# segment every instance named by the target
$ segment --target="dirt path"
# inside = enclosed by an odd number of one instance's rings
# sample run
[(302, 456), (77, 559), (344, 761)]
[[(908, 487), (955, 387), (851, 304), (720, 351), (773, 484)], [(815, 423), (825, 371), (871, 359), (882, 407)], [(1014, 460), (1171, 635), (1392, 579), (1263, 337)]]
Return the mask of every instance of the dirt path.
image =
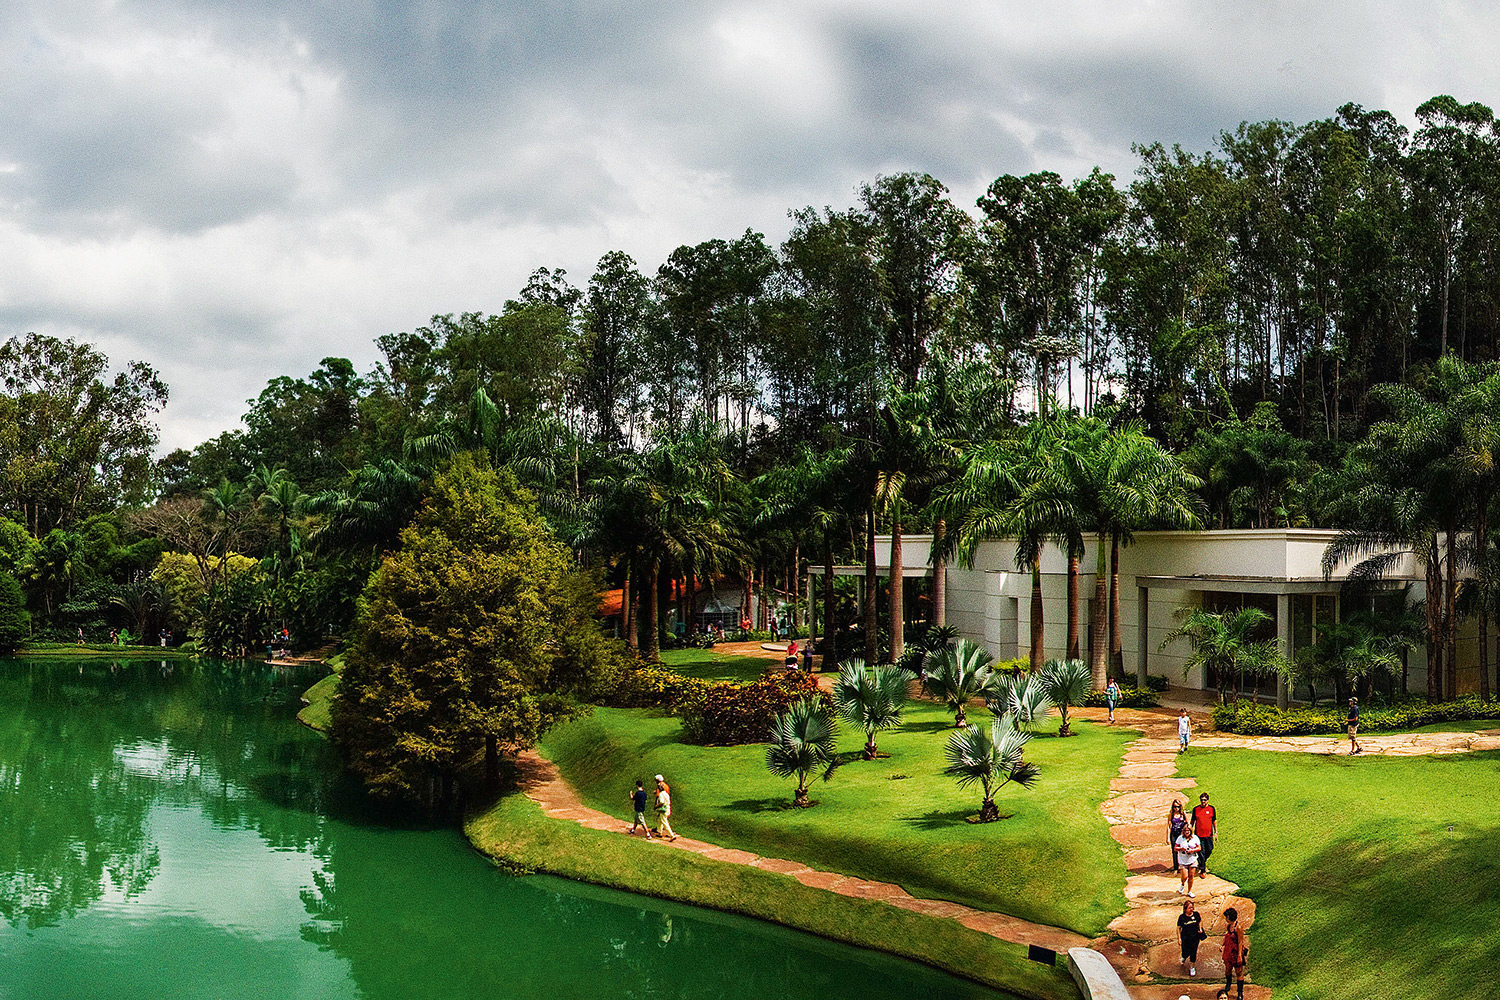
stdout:
[[(924, 915), (955, 920), (965, 926), (1004, 941), (1024, 945), (1036, 944), (1064, 954), (1071, 947), (1089, 946), (1087, 937), (1057, 927), (1038, 924), (1000, 913), (979, 910), (948, 901), (913, 897), (897, 884), (871, 881), (838, 873), (818, 870), (794, 861), (766, 857), (681, 836), (674, 842), (642, 842), (642, 849), (674, 849), (688, 851), (721, 862), (745, 865), (792, 877), (804, 885), (855, 898), (872, 899)], [(574, 821), (587, 828), (622, 834), (629, 826), (622, 820), (584, 805), (573, 788), (562, 779), (553, 763), (532, 751), (517, 757), (518, 782), (524, 794), (538, 804), (549, 817)]]

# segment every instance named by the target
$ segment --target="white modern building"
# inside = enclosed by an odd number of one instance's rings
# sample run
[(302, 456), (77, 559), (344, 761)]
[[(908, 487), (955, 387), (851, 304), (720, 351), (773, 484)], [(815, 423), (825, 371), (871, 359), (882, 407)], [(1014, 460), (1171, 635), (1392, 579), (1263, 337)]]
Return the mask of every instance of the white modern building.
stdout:
[[(1341, 619), (1341, 593), (1350, 565), (1339, 565), (1325, 578), (1322, 565), (1323, 554), (1338, 532), (1319, 528), (1142, 532), (1120, 550), (1120, 628), (1123, 665), (1127, 674), (1164, 675), (1172, 685), (1213, 690), (1215, 682), (1200, 669), (1184, 672), (1188, 651), (1186, 640), (1165, 641), (1179, 620), (1180, 609), (1204, 606), (1218, 610), (1255, 605), (1270, 614), (1283, 655), (1289, 657), (1313, 641), (1318, 627)], [(1030, 654), (1031, 579), (1029, 570), (1016, 568), (1014, 541), (996, 540), (980, 544), (971, 569), (949, 564), (945, 571), (945, 619), (963, 636), (984, 644), (996, 659), (1010, 659)], [(1041, 558), (1045, 656), (1063, 657), (1067, 643), (1067, 560), (1064, 551), (1049, 544)], [(1423, 566), (1410, 556), (1381, 583), (1375, 609), (1421, 600), (1425, 592)], [(1092, 538), (1079, 561), (1079, 613), (1082, 654), (1087, 660), (1096, 556)], [(1472, 620), (1460, 633), (1457, 677), (1459, 694), (1478, 690), (1478, 641)], [(930, 535), (902, 536), (903, 577), (930, 578)], [(1409, 687), (1414, 691), (1426, 690), (1425, 649), (1410, 651)], [(876, 536), (877, 575), (889, 577), (890, 537)], [(863, 566), (838, 566), (837, 576), (863, 576)], [(1276, 690), (1273, 683), (1261, 689), (1268, 695)]]

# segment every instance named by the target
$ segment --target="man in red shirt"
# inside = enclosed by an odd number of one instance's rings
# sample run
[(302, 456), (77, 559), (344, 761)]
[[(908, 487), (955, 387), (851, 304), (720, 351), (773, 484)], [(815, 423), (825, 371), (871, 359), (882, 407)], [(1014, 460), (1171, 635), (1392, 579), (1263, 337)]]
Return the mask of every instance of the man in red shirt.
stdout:
[(1200, 794), (1200, 803), (1192, 810), (1191, 821), (1202, 846), (1199, 858), (1198, 873), (1200, 877), (1208, 874), (1207, 865), (1209, 857), (1213, 850), (1214, 840), (1217, 834), (1217, 820), (1215, 808), (1209, 804), (1209, 795), (1205, 792)]

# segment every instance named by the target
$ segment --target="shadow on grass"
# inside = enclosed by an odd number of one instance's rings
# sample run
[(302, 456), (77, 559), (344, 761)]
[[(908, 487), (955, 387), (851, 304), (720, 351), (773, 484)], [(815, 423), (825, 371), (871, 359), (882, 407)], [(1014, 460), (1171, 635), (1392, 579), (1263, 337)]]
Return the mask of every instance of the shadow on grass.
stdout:
[(958, 827), (964, 825), (968, 817), (977, 812), (977, 808), (941, 811), (936, 810), (917, 816), (902, 817), (901, 821), (921, 829), (930, 830)]
[(1363, 1000), (1371, 983), (1400, 984), (1400, 996), (1428, 998), (1476, 998), (1492, 995), (1494, 957), (1500, 944), (1500, 898), (1493, 890), (1500, 881), (1500, 861), (1494, 852), (1496, 829), (1469, 828), (1456, 837), (1440, 829), (1424, 842), (1393, 850), (1384, 843), (1339, 842), (1261, 892), (1255, 931), (1264, 943), (1262, 963), (1272, 982), (1305, 987), (1304, 992), (1334, 1000)]
[(754, 814), (769, 813), (790, 811), (794, 808), (790, 798), (777, 798), (775, 799), (740, 799), (727, 804), (727, 808)]
[(926, 733), (933, 733), (951, 731), (955, 728), (950, 721), (935, 720), (921, 723), (909, 723), (902, 726), (901, 731), (905, 732)]

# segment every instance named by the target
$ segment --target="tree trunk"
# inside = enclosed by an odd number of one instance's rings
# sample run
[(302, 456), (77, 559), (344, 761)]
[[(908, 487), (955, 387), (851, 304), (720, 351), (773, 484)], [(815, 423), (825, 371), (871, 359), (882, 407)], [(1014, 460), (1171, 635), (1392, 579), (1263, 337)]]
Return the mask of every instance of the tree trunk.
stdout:
[(668, 618), (672, 611), (671, 591), (674, 578), (673, 574), (664, 567), (658, 574), (658, 583), (659, 595), (656, 607), (657, 611), (657, 616), (654, 623), (658, 638), (657, 646), (659, 650), (659, 640), (669, 634)]
[(1433, 533), (1427, 555), (1425, 571), (1426, 587), (1425, 611), (1426, 623), (1427, 697), (1430, 702), (1441, 700), (1443, 635), (1441, 614), (1442, 592), (1442, 566), (1439, 554), (1437, 535)]
[(622, 602), (621, 606), (622, 624), (622, 630), (628, 647), (635, 650), (638, 646), (638, 637), (635, 633), (635, 617), (633, 603), (635, 595), (631, 586), (631, 569), (627, 566), (622, 589)]
[[(1488, 532), (1487, 521), (1489, 496), (1487, 489), (1482, 489), (1478, 498), (1475, 532), (1477, 579), (1482, 594), (1487, 595), (1490, 590), (1488, 551)], [(1487, 703), (1490, 698), (1489, 665), (1490, 661), (1488, 635), (1488, 614), (1481, 601), (1478, 616), (1479, 666), (1479, 692), (1481, 701)]]
[(979, 816), (979, 822), (984, 823), (993, 822), (999, 820), (999, 814), (998, 809), (992, 797), (988, 797), (983, 800)]
[(1039, 552), (1031, 561), (1030, 637), (1030, 667), (1034, 670), (1040, 668), (1044, 661), (1044, 616)]
[(803, 785), (799, 785), (794, 794), (794, 807), (801, 808), (806, 808), (810, 806), (810, 802), (808, 796), (808, 789)]
[(1097, 539), (1095, 584), (1091, 610), (1090, 637), (1090, 656), (1093, 690), (1102, 690), (1108, 686), (1107, 669), (1107, 599), (1108, 577), (1106, 538), (1101, 532)]
[(1456, 556), (1457, 541), (1456, 518), (1450, 514), (1447, 529), (1447, 569), (1444, 587), (1446, 682), (1444, 686), (1445, 699), (1457, 698), (1457, 662), (1456, 649), (1457, 635), (1456, 588), (1457, 569)]
[(752, 616), (753, 602), (753, 583), (754, 569), (753, 565), (746, 567), (743, 583), (743, 605), (741, 617), (741, 623), (748, 623), (749, 627), (753, 628), (754, 620)]
[(683, 616), (684, 627), (687, 632), (692, 632), (692, 623), (695, 613), (697, 582), (696, 568), (690, 562), (685, 577), (685, 591), (684, 600), (685, 612)]
[(1122, 644), (1120, 622), (1120, 603), (1119, 536), (1116, 532), (1111, 538), (1111, 555), (1109, 607), (1110, 655), (1110, 668), (1118, 674), (1123, 672)]
[[(792, 623), (794, 628), (800, 630), (804, 624), (804, 610), (801, 600), (801, 574), (800, 545), (794, 546), (788, 584), (788, 589), (793, 608)], [(810, 612), (811, 605), (809, 600), (806, 611)]]
[(1080, 659), (1079, 586), (1079, 555), (1069, 547), (1067, 568), (1067, 650), (1066, 657), (1071, 660)]
[(890, 575), (890, 595), (891, 641), (889, 653), (889, 662), (894, 663), (899, 661), (904, 649), (904, 582), (902, 558), (902, 526), (899, 519), (893, 521), (891, 528)]
[(653, 558), (648, 561), (642, 585), (644, 600), (641, 613), (642, 653), (648, 661), (656, 662), (660, 661), (660, 635), (657, 627), (659, 591), (658, 580), (660, 564), (658, 560)]
[(878, 627), (878, 591), (876, 571), (875, 542), (875, 517), (873, 505), (866, 510), (866, 526), (865, 553), (866, 557), (865, 574), (866, 585), (864, 599), (865, 663), (872, 666), (879, 662)]
[(872, 761), (878, 758), (878, 749), (873, 734), (867, 740), (864, 749), (864, 759)]
[[(946, 627), (946, 566), (942, 557), (938, 556), (933, 559), (933, 583), (932, 587), (933, 601), (932, 626), (936, 628)], [(935, 521), (933, 542), (934, 552), (940, 552), (945, 540), (946, 523), (942, 518)]]
[(485, 766), (486, 788), (493, 791), (499, 787), (499, 758), (497, 737), (490, 733), (486, 736), (485, 753)]
[(838, 667), (838, 624), (834, 616), (835, 600), (834, 575), (833, 570), (834, 562), (831, 540), (825, 537), (824, 544), (823, 613), (823, 642), (819, 642), (820, 665), (825, 672)]

